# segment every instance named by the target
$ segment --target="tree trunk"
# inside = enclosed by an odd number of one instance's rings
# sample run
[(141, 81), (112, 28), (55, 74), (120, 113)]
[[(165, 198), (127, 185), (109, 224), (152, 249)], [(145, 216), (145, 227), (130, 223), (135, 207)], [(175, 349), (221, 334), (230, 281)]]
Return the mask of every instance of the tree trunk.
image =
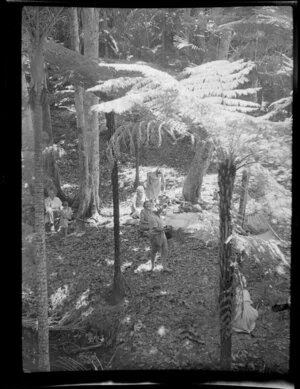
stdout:
[(137, 140), (135, 147), (135, 163), (136, 173), (134, 185), (134, 189), (136, 189), (140, 184), (139, 172), (140, 156), (140, 150), (139, 143)]
[(233, 295), (233, 267), (231, 266), (232, 254), (232, 245), (231, 240), (228, 241), (232, 233), (231, 212), (231, 205), (234, 183), (236, 172), (236, 168), (232, 160), (226, 157), (219, 165), (218, 177), (218, 181), (220, 197), (219, 213), (220, 217), (220, 250), (219, 254), (220, 260), (220, 289), (219, 293), (220, 315), (220, 344), (221, 348), (220, 359), (220, 365), (223, 370), (231, 370), (231, 341), (232, 327)]
[(210, 160), (212, 154), (213, 146), (211, 141), (207, 140), (206, 142), (198, 142), (196, 148), (196, 152), (194, 157), (188, 174), (184, 182), (183, 191), (183, 195), (186, 201), (190, 201), (194, 204), (200, 200), (201, 190), (201, 186), (205, 175), (209, 166)]
[(242, 177), (241, 192), (239, 208), (239, 222), (242, 228), (244, 226), (245, 216), (246, 207), (247, 203), (248, 188), (249, 178), (249, 173), (246, 169), (245, 171), (244, 169)]
[(221, 36), (218, 49), (217, 61), (218, 60), (227, 60), (228, 58), (229, 51), (231, 40), (232, 35), (232, 31), (230, 30), (226, 30), (221, 33)]
[[(94, 94), (89, 92), (85, 92), (83, 101), (85, 122), (84, 131), (85, 140), (84, 145), (87, 146), (86, 152), (88, 156), (88, 179), (90, 191), (89, 190), (90, 198), (88, 199), (81, 199), (84, 203), (88, 203), (88, 208), (82, 210), (83, 212), (78, 217), (90, 216), (97, 220), (99, 216), (100, 201), (99, 196), (99, 126), (98, 114), (90, 111), (91, 106), (97, 104), (99, 99)], [(83, 8), (84, 49), (85, 56), (92, 60), (98, 60), (99, 56), (99, 13), (98, 9), (92, 8)]]
[(45, 85), (43, 92), (43, 99), (42, 103), (43, 115), (43, 133), (48, 135), (46, 140), (44, 136), (45, 146), (49, 149), (44, 155), (44, 174), (48, 175), (52, 181), (55, 187), (58, 196), (62, 201), (66, 201), (67, 199), (63, 192), (61, 188), (59, 171), (56, 162), (56, 160), (53, 149), (53, 136), (51, 116), (49, 102), (48, 91)]
[[(99, 216), (100, 201), (99, 196), (99, 126), (97, 113), (90, 112), (91, 106), (98, 103), (98, 99), (94, 94), (84, 91), (81, 85), (75, 83), (75, 104), (77, 116), (77, 125), (79, 137), (79, 149), (80, 183), (79, 198), (74, 200), (73, 207), (79, 203), (78, 216), (82, 218), (89, 216), (97, 220)], [(98, 57), (99, 16), (98, 9), (88, 8), (82, 10), (84, 37), (84, 49), (85, 57), (87, 57), (92, 65)], [(71, 24), (71, 47), (78, 52), (80, 44), (77, 8), (71, 8), (69, 13)]]
[(34, 192), (33, 188), (34, 178), (34, 134), (32, 112), (29, 102), (28, 89), (24, 70), (22, 66), (22, 174), (23, 184), (28, 186), (31, 195), (33, 196)]
[[(78, 215), (85, 215), (86, 210), (89, 208), (90, 190), (88, 183), (89, 183), (88, 177), (89, 173), (87, 148), (85, 130), (84, 102), (84, 89), (81, 85), (75, 84), (75, 104), (77, 120), (77, 127), (79, 142), (78, 144), (79, 158), (80, 183), (79, 194), (73, 201), (72, 206), (78, 208)], [(70, 39), (71, 49), (79, 53), (80, 51), (80, 45), (79, 28), (77, 8), (73, 7), (69, 9), (70, 29)]]
[(37, 265), (37, 273), (38, 323), (38, 345), (39, 370), (44, 371), (50, 371), (49, 348), (48, 306), (47, 277), (46, 249), (45, 244), (44, 204), (43, 164), (42, 145), (43, 114), (42, 103), (42, 93), (44, 80), (43, 43), (39, 40), (33, 50), (33, 55), (31, 61), (31, 65), (32, 85), (30, 93), (33, 113), (35, 137), (35, 181), (34, 188), (35, 210), (35, 242)]
[[(124, 282), (121, 270), (120, 247), (120, 233), (119, 210), (119, 198), (118, 175), (118, 163), (116, 158), (114, 164), (111, 174), (112, 187), (113, 195), (113, 206), (114, 228), (114, 249), (115, 253), (114, 262), (114, 279), (112, 296), (112, 300), (115, 305), (124, 299), (125, 293)], [(111, 138), (115, 131), (115, 112), (110, 112), (112, 113), (105, 114), (106, 118), (107, 127)]]

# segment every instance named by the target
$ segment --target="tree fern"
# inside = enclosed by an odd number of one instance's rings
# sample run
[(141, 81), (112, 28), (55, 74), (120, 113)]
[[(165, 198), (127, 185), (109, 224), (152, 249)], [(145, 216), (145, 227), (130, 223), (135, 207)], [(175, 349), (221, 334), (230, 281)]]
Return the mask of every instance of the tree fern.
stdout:
[(195, 67), (190, 67), (184, 70), (180, 76), (180, 83), (189, 90), (195, 93), (198, 98), (213, 104), (223, 105), (221, 107), (232, 111), (249, 112), (256, 110), (261, 106), (250, 101), (241, 100), (241, 97), (255, 97), (257, 92), (261, 88), (250, 88), (238, 89), (239, 86), (249, 82), (249, 74), (255, 67), (254, 63), (241, 60), (230, 62), (225, 60), (211, 62)]

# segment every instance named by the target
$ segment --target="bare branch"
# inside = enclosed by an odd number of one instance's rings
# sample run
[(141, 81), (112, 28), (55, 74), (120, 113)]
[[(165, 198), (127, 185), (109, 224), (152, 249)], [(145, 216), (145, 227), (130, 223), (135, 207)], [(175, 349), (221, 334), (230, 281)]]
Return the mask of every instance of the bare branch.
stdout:
[(49, 32), (52, 28), (53, 26), (56, 22), (59, 16), (62, 12), (64, 8), (65, 7), (61, 7), (56, 13), (56, 14), (53, 15), (52, 19), (48, 24), (43, 31), (41, 35), (41, 38), (42, 40), (45, 39)]

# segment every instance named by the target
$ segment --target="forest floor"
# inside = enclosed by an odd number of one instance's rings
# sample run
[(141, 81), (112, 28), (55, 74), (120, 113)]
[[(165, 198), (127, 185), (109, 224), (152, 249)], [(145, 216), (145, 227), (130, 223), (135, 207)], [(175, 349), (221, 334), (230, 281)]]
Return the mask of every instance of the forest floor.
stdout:
[[(109, 176), (101, 185), (104, 204), (102, 213), (109, 223), (87, 229), (81, 233), (74, 233), (65, 238), (58, 234), (48, 234), (46, 243), (48, 267), (48, 293), (53, 305), (49, 312), (53, 324), (55, 320), (64, 320), (64, 327), (70, 322), (70, 330), (50, 330), (50, 351), (52, 370), (109, 369), (197, 369), (218, 370), (220, 349), (219, 334), (219, 322), (217, 306), (218, 274), (218, 246), (205, 244), (191, 235), (185, 234), (170, 240), (169, 262), (172, 273), (162, 273), (159, 258), (153, 273), (149, 271), (149, 241), (138, 236), (136, 226), (121, 225), (121, 247), (122, 269), (126, 287), (126, 296), (124, 302), (115, 306), (109, 304), (109, 292), (113, 278), (113, 249), (112, 206)], [(289, 275), (267, 275), (258, 264), (248, 261), (243, 270), (254, 307), (258, 309), (259, 315), (253, 335), (233, 333), (232, 341), (233, 369), (264, 372), (287, 372), (289, 368), (289, 358), (290, 330), (289, 311), (273, 312), (270, 307), (276, 302), (288, 300), (290, 285)], [(172, 147), (164, 143), (160, 149), (147, 149), (140, 164), (142, 179), (146, 177), (146, 172), (159, 166), (165, 168), (168, 193), (180, 191), (192, 157), (190, 145), (188, 141)], [(65, 191), (74, 194), (78, 186), (76, 139), (70, 138), (61, 144), (67, 152), (60, 165), (62, 186)], [(134, 165), (128, 162), (120, 166), (120, 206), (121, 216), (129, 213), (130, 199), (133, 193)], [(29, 370), (36, 370), (36, 335), (31, 330), (23, 328), (24, 367)], [(29, 301), (34, 292), (30, 293), (34, 288), (34, 264), (27, 260), (23, 262), (23, 299)], [(23, 315), (30, 316), (29, 307), (24, 304)], [(207, 174), (204, 185), (208, 183), (212, 175)], [(56, 142), (63, 140), (58, 132)]]

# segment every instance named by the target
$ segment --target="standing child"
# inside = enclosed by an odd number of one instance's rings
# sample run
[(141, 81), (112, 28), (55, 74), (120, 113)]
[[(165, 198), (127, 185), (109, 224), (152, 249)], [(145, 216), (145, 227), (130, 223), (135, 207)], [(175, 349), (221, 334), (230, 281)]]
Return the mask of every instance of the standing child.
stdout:
[(68, 232), (68, 222), (71, 218), (73, 212), (72, 211), (71, 206), (70, 208), (67, 201), (64, 201), (63, 203), (63, 207), (61, 211), (60, 227), (64, 232), (65, 237), (67, 236)]

